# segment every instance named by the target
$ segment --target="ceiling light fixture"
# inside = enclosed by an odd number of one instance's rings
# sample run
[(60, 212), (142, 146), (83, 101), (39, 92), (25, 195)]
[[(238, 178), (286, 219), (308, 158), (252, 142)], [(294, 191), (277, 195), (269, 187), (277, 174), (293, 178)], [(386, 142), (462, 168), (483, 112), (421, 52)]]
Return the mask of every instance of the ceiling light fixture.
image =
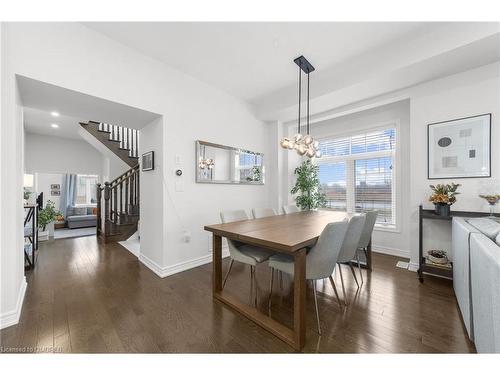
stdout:
[(53, 117), (59, 117), (60, 114), (58, 112), (54, 111), (52, 111), (51, 114)]
[[(321, 157), (321, 152), (319, 149), (319, 142), (314, 140), (310, 133), (310, 113), (309, 109), (310, 103), (310, 79), (309, 74), (315, 70), (315, 69), (304, 56), (300, 56), (293, 61), (299, 66), (298, 90), (299, 94), (298, 99), (298, 133), (291, 139), (285, 136), (280, 142), (281, 147), (290, 150), (296, 150), (299, 155), (303, 156), (305, 155), (310, 158), (316, 157), (317, 158)], [(302, 82), (302, 71), (307, 75), (307, 104), (306, 111), (307, 109), (306, 120), (306, 135), (301, 135), (301, 104)]]
[(59, 125), (54, 123), (50, 125), (52, 126), (50, 127), (55, 128), (59, 128)]

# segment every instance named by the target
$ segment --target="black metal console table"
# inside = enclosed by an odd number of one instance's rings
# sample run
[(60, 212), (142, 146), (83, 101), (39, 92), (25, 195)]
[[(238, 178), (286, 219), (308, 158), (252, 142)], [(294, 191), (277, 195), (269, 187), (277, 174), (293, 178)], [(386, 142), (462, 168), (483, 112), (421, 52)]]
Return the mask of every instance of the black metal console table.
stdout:
[[(38, 249), (38, 232), (37, 228), (38, 222), (38, 204), (33, 204), (31, 205), (25, 205), (24, 209), (28, 211), (25, 217), (24, 222), (24, 238), (28, 238), (31, 245), (31, 251), (27, 251), (26, 246), (24, 247), (25, 269), (32, 269), (35, 267), (36, 257), (36, 252)], [(31, 221), (31, 228), (26, 226)]]
[[(453, 275), (453, 263), (451, 263), (451, 268), (445, 268), (439, 265), (436, 265), (428, 262), (423, 253), (423, 243), (422, 239), (423, 235), (423, 219), (429, 219), (451, 221), (454, 216), (459, 217), (488, 217), (490, 213), (484, 212), (456, 211), (451, 211), (449, 216), (441, 216), (435, 213), (435, 211), (431, 209), (423, 209), (422, 204), (419, 207), (419, 267), (418, 271), (419, 281), (423, 282), (424, 278), (422, 274), (426, 273), (426, 274), (444, 277), (452, 279)], [(500, 217), (500, 214), (493, 214), (497, 217)]]

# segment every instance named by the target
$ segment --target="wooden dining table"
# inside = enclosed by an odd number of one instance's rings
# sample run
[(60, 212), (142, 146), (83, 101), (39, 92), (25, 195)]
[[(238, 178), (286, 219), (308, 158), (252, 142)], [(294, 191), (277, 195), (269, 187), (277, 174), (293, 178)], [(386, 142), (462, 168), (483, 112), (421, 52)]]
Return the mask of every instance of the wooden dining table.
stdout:
[[(211, 232), (213, 237), (213, 297), (227, 305), (270, 332), (297, 350), (301, 350), (305, 343), (306, 320), (305, 315), (306, 291), (306, 248), (314, 245), (325, 227), (328, 223), (341, 221), (353, 215), (343, 212), (324, 210), (317, 211), (305, 211), (288, 214), (221, 224), (208, 225), (203, 228)], [(267, 249), (277, 253), (289, 254), (294, 260), (293, 293), (293, 327), (289, 328), (260, 311), (259, 309), (241, 301), (238, 297), (222, 288), (222, 237)], [(367, 258), (367, 266), (371, 267), (371, 249)]]

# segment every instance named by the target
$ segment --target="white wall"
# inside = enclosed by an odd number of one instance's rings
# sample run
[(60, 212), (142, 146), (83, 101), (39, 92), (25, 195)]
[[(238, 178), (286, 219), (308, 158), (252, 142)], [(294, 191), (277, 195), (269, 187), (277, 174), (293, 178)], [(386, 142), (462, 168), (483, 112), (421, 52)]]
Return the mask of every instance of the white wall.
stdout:
[(26, 173), (66, 173), (93, 174), (102, 176), (102, 156), (100, 152), (84, 141), (49, 136), (31, 133), (26, 133), (25, 152), (25, 163)]
[[(411, 90), (411, 164), (412, 168), (411, 179), (411, 256), (412, 262), (418, 262), (418, 219), (417, 210), (420, 202), (429, 208), (433, 207), (427, 200), (429, 193), (429, 184), (456, 182), (462, 185), (459, 190), (462, 194), (457, 197), (457, 202), (452, 206), (452, 210), (473, 211), (488, 211), (488, 204), (478, 196), (481, 182), (489, 179), (478, 178), (466, 179), (427, 180), (427, 124), (447, 120), (488, 113), (492, 113), (492, 131), (491, 170), (492, 178), (500, 178), (500, 124), (498, 119), (500, 102), (500, 64), (497, 63), (418, 86)], [(426, 224), (424, 246), (441, 248), (451, 252), (451, 235), (449, 223), (434, 223)]]
[[(2, 155), (15, 155), (22, 163), (22, 137), (15, 126), (15, 73), (20, 75), (163, 115), (163, 163), (159, 163), (165, 178), (161, 196), (142, 196), (155, 202), (164, 197), (164, 218), (158, 224), (167, 237), (156, 234), (150, 247), (157, 253), (155, 259), (163, 259), (163, 263), (155, 265), (162, 275), (177, 271), (209, 261), (208, 234), (203, 231), (203, 224), (219, 222), (218, 213), (221, 209), (267, 206), (268, 185), (260, 186), (194, 184), (195, 146), (196, 139), (246, 148), (267, 154), (266, 126), (261, 122), (256, 120), (247, 106), (234, 98), (163, 64), (111, 40), (77, 23), (8, 23), (2, 32), (5, 44), (3, 82), (2, 103), (7, 113), (2, 115)], [(2, 230), (10, 235), (5, 241), (2, 236), (2, 258), (5, 248), (21, 250), (22, 236), (22, 220), (12, 220), (12, 212), (20, 209), (22, 201), (22, 167), (5, 163), (2, 158), (2, 200), (10, 200), (7, 208), (9, 213), (7, 226), (2, 218)], [(22, 252), (13, 250), (6, 255), (10, 260), (2, 263), (2, 271), (5, 263), (16, 270), (12, 272), (6, 268), (10, 282), (2, 283), (2, 300), (18, 286), (22, 277)], [(182, 242), (182, 234), (185, 229), (191, 234), (191, 242)], [(173, 171), (179, 167), (184, 171), (183, 177), (176, 178)], [(183, 191), (175, 191), (176, 182), (183, 180)], [(18, 194), (18, 205), (11, 198)], [(8, 295), (9, 305), (16, 305)], [(5, 179), (9, 180), (10, 185), (5, 184)]]
[[(402, 208), (403, 221), (409, 223), (408, 239), (401, 238), (402, 242), (395, 243), (391, 247), (406, 253), (408, 243), (412, 265), (418, 264), (418, 207), (421, 203), (427, 208), (434, 208), (428, 200), (430, 190), (428, 184), (456, 182), (462, 184), (457, 202), (451, 209), (467, 211), (488, 211), (488, 204), (478, 197), (480, 182), (490, 179), (465, 179), (427, 180), (427, 124), (452, 119), (487, 113), (492, 113), (492, 178), (500, 178), (500, 152), (498, 146), (500, 132), (498, 119), (500, 98), (500, 63), (496, 62), (485, 66), (405, 89), (331, 109), (326, 114), (316, 114), (316, 117), (327, 117), (338, 118), (403, 100), (409, 100), (410, 105), (409, 160), (403, 163), (403, 183), (409, 185), (409, 195), (402, 195), (401, 200), (409, 202), (407, 211)], [(450, 223), (434, 222), (426, 222), (424, 229), (425, 233), (424, 248), (437, 248), (451, 251), (451, 238)], [(288, 188), (293, 182), (291, 175), (295, 166), (301, 161), (292, 153), (284, 150), (283, 167), (285, 173), (282, 194), (286, 196)], [(374, 236), (379, 244), (388, 243), (393, 234), (379, 233)], [(285, 127), (285, 132), (295, 133), (297, 129)], [(405, 181), (406, 168), (410, 170), (409, 179)], [(361, 91), (357, 96), (361, 98), (367, 94)], [(316, 125), (312, 124), (312, 131), (314, 134)], [(295, 159), (287, 163), (287, 158)]]
[(53, 202), (56, 210), (60, 210), (60, 196), (51, 196), (51, 184), (59, 184), (61, 188), (62, 180), (62, 174), (58, 173), (54, 174), (55, 173), (35, 173), (35, 190), (38, 195), (43, 192), (44, 202), (45, 205), (48, 200), (50, 200)]

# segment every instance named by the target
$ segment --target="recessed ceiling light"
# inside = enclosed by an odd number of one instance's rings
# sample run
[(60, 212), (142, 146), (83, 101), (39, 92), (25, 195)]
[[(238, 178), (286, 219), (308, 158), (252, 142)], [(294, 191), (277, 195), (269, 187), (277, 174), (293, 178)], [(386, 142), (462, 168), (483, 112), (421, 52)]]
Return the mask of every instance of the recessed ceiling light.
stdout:
[(54, 117), (59, 117), (60, 114), (58, 112), (54, 111), (50, 113), (52, 114), (51, 115)]
[(51, 124), (51, 127), (54, 128), (59, 128), (59, 125), (57, 124), (53, 124), (55, 123)]

